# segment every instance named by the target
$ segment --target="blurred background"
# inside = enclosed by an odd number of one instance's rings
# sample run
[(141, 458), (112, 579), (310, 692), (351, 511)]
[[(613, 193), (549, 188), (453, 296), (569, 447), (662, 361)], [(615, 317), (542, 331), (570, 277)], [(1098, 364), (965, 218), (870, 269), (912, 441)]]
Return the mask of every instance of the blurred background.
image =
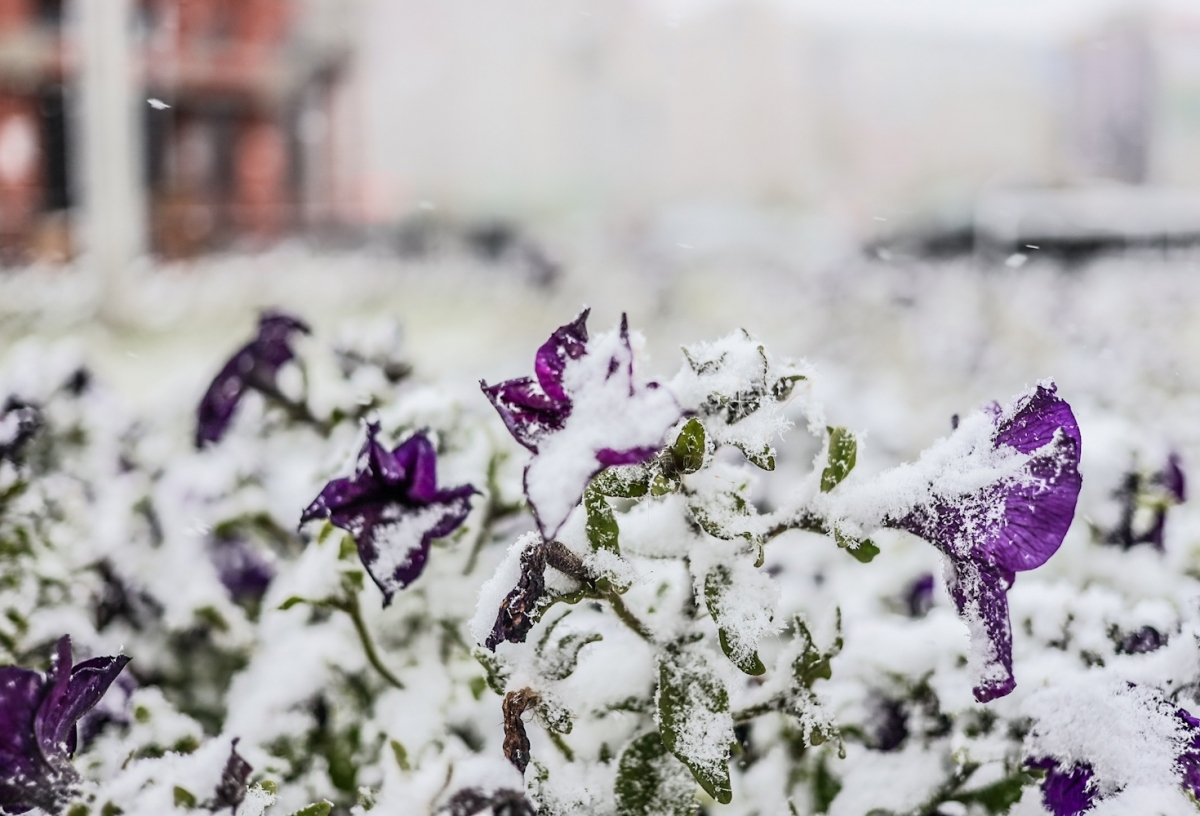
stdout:
[(945, 415), (1051, 374), (1096, 402), (1162, 416), (1144, 394), (1189, 401), (1200, 389), (1195, 275), (1200, 239), (1200, 5), (1178, 0), (549, 0), (0, 0), (0, 344), (71, 337), (97, 356), (106, 374), (134, 396), (203, 389), (205, 373), (251, 329), (256, 309), (281, 305), (326, 328), (392, 316), (404, 323), (413, 357), (435, 370), (498, 379), (585, 302), (596, 307), (596, 326), (610, 325), (627, 309), (664, 372), (675, 368), (678, 345), (748, 327), (782, 356), (803, 355), (890, 390), (873, 422), (902, 402), (945, 401)]

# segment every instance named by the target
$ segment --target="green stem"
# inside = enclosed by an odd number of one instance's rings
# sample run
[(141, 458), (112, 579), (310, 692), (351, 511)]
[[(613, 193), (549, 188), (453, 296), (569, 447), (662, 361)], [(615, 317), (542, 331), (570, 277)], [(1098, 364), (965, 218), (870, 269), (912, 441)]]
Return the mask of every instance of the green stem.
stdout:
[(480, 531), (475, 540), (462, 574), (469, 575), (476, 569), (479, 556), (485, 544), (490, 538), (492, 525), (501, 520), (520, 513), (525, 506), (521, 504), (502, 504), (496, 501), (494, 492), (489, 498), (484, 517), (480, 526)]
[(574, 761), (574, 752), (565, 742), (561, 736), (556, 732), (547, 729), (546, 732), (551, 741), (569, 763)]
[(764, 543), (790, 530), (796, 529), (826, 535), (830, 532), (822, 520), (808, 512), (803, 512), (793, 518), (779, 524), (767, 531), (763, 536)]
[(781, 710), (785, 701), (783, 695), (776, 695), (760, 703), (736, 711), (730, 712), (734, 722), (739, 724), (747, 722), (765, 714)]
[(656, 645), (655, 639), (649, 628), (632, 613), (624, 603), (620, 595), (613, 591), (604, 596), (609, 602), (618, 618), (646, 642), (652, 645)]
[(398, 689), (405, 690), (405, 685), (384, 665), (378, 654), (361, 613), (361, 609), (356, 596), (352, 596), (338, 607), (348, 614), (353, 622), (369, 662), (389, 684)]
[(280, 407), (286, 412), (291, 420), (310, 425), (324, 436), (328, 435), (332, 429), (329, 423), (318, 418), (314, 415), (306, 402), (292, 399), (271, 384), (253, 383), (252, 386), (266, 398)]

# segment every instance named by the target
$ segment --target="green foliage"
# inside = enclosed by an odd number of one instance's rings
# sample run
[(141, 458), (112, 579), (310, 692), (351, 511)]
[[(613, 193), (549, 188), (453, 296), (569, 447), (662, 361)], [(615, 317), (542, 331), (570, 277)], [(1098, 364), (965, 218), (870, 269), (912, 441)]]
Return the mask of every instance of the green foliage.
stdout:
[(675, 468), (679, 473), (688, 474), (696, 472), (703, 466), (705, 458), (707, 441), (704, 427), (697, 419), (691, 418), (683, 427), (671, 448), (671, 454)]
[(826, 757), (822, 755), (817, 764), (812, 779), (813, 809), (815, 813), (822, 814), (827, 813), (831, 805), (843, 787), (841, 781), (831, 773), (827, 765)]
[(698, 807), (694, 797), (695, 783), (690, 772), (665, 746), (659, 733), (651, 732), (642, 735), (629, 744), (619, 758), (615, 788), (618, 816), (692, 816)]
[(728, 762), (730, 748), (735, 742), (728, 692), (719, 677), (711, 668), (704, 653), (673, 648), (661, 657), (657, 703), (659, 731), (665, 746), (691, 770), (695, 778), (709, 795), (722, 804), (728, 804), (732, 799)]
[(709, 612), (718, 628), (720, 645), (725, 655), (742, 671), (749, 675), (756, 676), (764, 674), (766, 669), (757, 652), (750, 644), (742, 644), (738, 642), (738, 632), (725, 626), (724, 611), (726, 597), (734, 587), (731, 570), (726, 565), (718, 565), (710, 571), (705, 580), (705, 601)]
[(329, 816), (333, 807), (332, 803), (324, 800), (323, 802), (311, 804), (293, 813), (292, 816)]
[(592, 489), (604, 496), (632, 499), (645, 496), (649, 490), (651, 474), (649, 469), (643, 465), (609, 467), (594, 478), (591, 484)]
[(597, 489), (590, 487), (584, 492), (584, 503), (586, 514), (585, 532), (593, 550), (605, 549), (619, 555), (619, 528), (612, 509), (604, 495)]
[(829, 492), (839, 484), (852, 470), (856, 464), (857, 450), (857, 442), (853, 434), (845, 428), (839, 427), (827, 429), (829, 433), (828, 456), (827, 464), (822, 474), (820, 488), (822, 492)]
[(174, 805), (178, 808), (194, 809), (197, 805), (196, 796), (184, 788), (179, 786), (175, 786), (173, 791)]

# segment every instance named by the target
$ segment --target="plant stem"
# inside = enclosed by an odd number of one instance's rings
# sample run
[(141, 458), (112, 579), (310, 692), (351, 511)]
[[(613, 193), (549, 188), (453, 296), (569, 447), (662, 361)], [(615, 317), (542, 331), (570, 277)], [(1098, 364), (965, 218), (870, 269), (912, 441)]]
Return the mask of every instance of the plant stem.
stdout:
[(558, 733), (547, 729), (546, 732), (551, 741), (569, 763), (574, 761), (574, 751), (569, 747)]
[(630, 612), (620, 595), (613, 591), (604, 596), (609, 602), (618, 618), (646, 642), (652, 645), (657, 645), (654, 636), (646, 625)]
[(383, 664), (376, 650), (361, 613), (360, 605), (356, 596), (352, 596), (343, 603), (339, 605), (350, 617), (353, 622), (369, 662), (389, 684), (398, 689), (405, 690), (405, 685)]
[(764, 714), (780, 710), (784, 701), (782, 695), (776, 695), (762, 702), (730, 713), (734, 721), (737, 724), (748, 722)]

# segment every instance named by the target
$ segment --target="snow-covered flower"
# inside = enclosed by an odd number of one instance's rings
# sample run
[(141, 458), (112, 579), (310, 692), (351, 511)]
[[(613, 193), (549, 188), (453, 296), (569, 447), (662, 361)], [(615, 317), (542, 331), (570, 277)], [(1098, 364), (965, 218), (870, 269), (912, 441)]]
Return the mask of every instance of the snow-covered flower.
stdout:
[[(1183, 709), (1166, 702), (1157, 691), (1127, 683), (1106, 692), (1100, 684), (1081, 687), (1078, 695), (1066, 700), (1057, 691), (1043, 692), (1041, 700), (1034, 700), (1034, 709), (1055, 706), (1061, 710), (1039, 722), (1041, 733), (1034, 731), (1034, 745), (1049, 745), (1072, 756), (1065, 761), (1051, 754), (1029, 760), (1028, 767), (1046, 771), (1041, 786), (1043, 804), (1055, 816), (1082, 816), (1104, 800), (1130, 789), (1143, 789), (1148, 785), (1180, 785), (1187, 793), (1200, 798), (1200, 721)], [(1121, 718), (1122, 728), (1130, 732), (1131, 740), (1116, 740), (1115, 745), (1096, 745), (1096, 739), (1084, 734), (1093, 724), (1072, 707), (1073, 702), (1087, 713)], [(1121, 759), (1132, 740), (1148, 740), (1136, 763)], [(1067, 723), (1054, 721), (1066, 717)]]
[(578, 503), (589, 480), (606, 467), (641, 463), (653, 457), (662, 447), (666, 433), (683, 413), (673, 396), (656, 383), (634, 384), (633, 355), (626, 318), (623, 314), (619, 329), (589, 340), (586, 326), (587, 308), (570, 323), (558, 328), (535, 354), (535, 378), (523, 377), (490, 386), (481, 381), (481, 386), (514, 437), (534, 454), (525, 471), (525, 490), (544, 539), (552, 539)]
[(219, 441), (228, 429), (237, 406), (247, 390), (257, 390), (265, 394), (276, 395), (279, 391), (276, 379), (280, 369), (295, 356), (290, 342), (295, 332), (310, 333), (309, 325), (296, 318), (279, 312), (267, 312), (260, 317), (257, 335), (230, 358), (212, 382), (199, 405), (197, 430), (195, 442), (197, 447)]
[(331, 480), (301, 516), (301, 524), (323, 517), (353, 536), (361, 559), (368, 572), (384, 594), (384, 605), (389, 604), (396, 591), (405, 588), (420, 576), (428, 557), (432, 540), (450, 534), (464, 522), (470, 511), (470, 496), (478, 491), (470, 484), (442, 490), (437, 487), (435, 447), (424, 432), (415, 433), (390, 452), (376, 440), (380, 425), (371, 422), (353, 476)]
[(1095, 804), (1096, 796), (1092, 782), (1094, 775), (1093, 768), (1085, 763), (1076, 763), (1065, 770), (1054, 758), (1044, 757), (1029, 763), (1029, 767), (1046, 771), (1042, 784), (1042, 799), (1047, 809), (1055, 816), (1078, 816), (1093, 808)]
[(965, 456), (951, 457), (928, 486), (927, 494), (902, 513), (889, 514), (884, 524), (911, 532), (934, 544), (946, 557), (947, 586), (959, 613), (971, 627), (972, 653), (979, 679), (973, 693), (981, 703), (1009, 694), (1015, 686), (1012, 665), (1012, 637), (1007, 595), (1017, 572), (1035, 569), (1057, 551), (1073, 519), (1082, 480), (1078, 470), (1081, 442), (1078, 425), (1068, 404), (1056, 395), (1054, 384), (1040, 385), (1004, 409), (992, 405), (990, 430), (965, 421), (956, 436), (963, 435), (968, 445)]
[(69, 799), (79, 781), (79, 776), (70, 762), (78, 742), (77, 721), (97, 704), (130, 659), (124, 656), (94, 658), (72, 666), (70, 638), (64, 635), (57, 643), (54, 661), (48, 674), (16, 666), (0, 667), (0, 808), (15, 815), (37, 807), (51, 814), (57, 813)]

